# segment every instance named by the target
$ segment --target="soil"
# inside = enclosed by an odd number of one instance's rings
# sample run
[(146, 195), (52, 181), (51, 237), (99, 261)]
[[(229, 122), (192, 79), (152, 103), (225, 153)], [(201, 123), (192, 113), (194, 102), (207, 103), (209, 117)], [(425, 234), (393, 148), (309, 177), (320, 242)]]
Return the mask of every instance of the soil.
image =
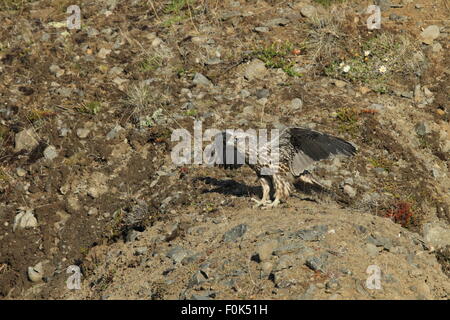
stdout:
[[(366, 26), (368, 1), (161, 1), (48, 1), (5, 1), (0, 8), (0, 299), (449, 299), (450, 231), (450, 136), (449, 1), (390, 1), (393, 5), (382, 10), (382, 29), (369, 31)], [(175, 166), (170, 156), (175, 143), (170, 140), (173, 130), (184, 128), (193, 133), (194, 120), (201, 120), (204, 128), (273, 128), (279, 124), (309, 127), (344, 138), (359, 147), (355, 158), (323, 161), (312, 173), (329, 190), (312, 190), (304, 186), (278, 209), (252, 209), (251, 197), (261, 197), (261, 190), (253, 172), (247, 167), (232, 170), (196, 165)], [(362, 69), (355, 74), (369, 41), (388, 38), (383, 50), (415, 65), (389, 63), (372, 48)], [(75, 3), (81, 8), (82, 29), (70, 30), (65, 27), (66, 8)], [(78, 265), (82, 273), (81, 290), (69, 290), (66, 285), (68, 266)], [(382, 289), (368, 289), (366, 281), (370, 264), (380, 267)], [(429, 25), (438, 25), (441, 34), (430, 44), (422, 43), (420, 33)], [(18, 214), (29, 211), (36, 219), (36, 226), (14, 228)], [(392, 68), (375, 76), (364, 68), (378, 58)], [(253, 78), (245, 75), (255, 58), (266, 63), (262, 74)], [(31, 282), (28, 269), (42, 263), (42, 278)], [(258, 255), (259, 247), (269, 242), (275, 243), (263, 262)], [(33, 141), (21, 149), (21, 133), (31, 128)], [(237, 225), (246, 232), (227, 242), (227, 233)], [(309, 19), (302, 9), (310, 4), (317, 10), (317, 18)], [(311, 240), (298, 235), (298, 230), (321, 231)], [(195, 84), (196, 74), (202, 74), (211, 84)], [(350, 74), (338, 69), (339, 63), (352, 65)], [(291, 100), (302, 99), (302, 108), (292, 108)], [(441, 232), (434, 239), (428, 225)], [(179, 261), (170, 252), (174, 250), (185, 257)], [(348, 184), (357, 194), (345, 192)]]

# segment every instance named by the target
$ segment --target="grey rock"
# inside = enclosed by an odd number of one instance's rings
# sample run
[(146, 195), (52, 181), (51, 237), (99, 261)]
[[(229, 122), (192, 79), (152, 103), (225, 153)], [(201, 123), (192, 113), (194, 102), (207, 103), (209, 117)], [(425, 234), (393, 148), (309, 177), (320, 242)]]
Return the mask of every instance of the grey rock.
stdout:
[(274, 240), (270, 241), (267, 241), (260, 245), (257, 249), (257, 253), (259, 257), (260, 261), (265, 261), (270, 259), (274, 250), (276, 249), (278, 245), (278, 241)]
[(216, 57), (212, 57), (214, 58), (210, 58), (205, 61), (205, 64), (208, 65), (216, 65), (221, 63), (222, 62), (220, 58)]
[(299, 98), (294, 98), (290, 103), (290, 108), (294, 111), (301, 111), (303, 107), (303, 101)]
[(338, 280), (336, 279), (331, 279), (325, 284), (326, 292), (330, 293), (339, 290), (341, 286)]
[(61, 87), (63, 88), (58, 88), (56, 91), (57, 94), (63, 97), (69, 97), (71, 96), (73, 91), (72, 88), (71, 88)]
[(195, 73), (193, 80), (193, 83), (200, 86), (204, 86), (208, 87), (212, 85), (211, 81), (203, 75), (200, 73)]
[(203, 272), (202, 271), (198, 271), (193, 274), (188, 283), (188, 288), (191, 288), (198, 285), (203, 283), (207, 281), (208, 279), (207, 275)]
[(391, 2), (388, 0), (376, 0), (375, 3), (377, 5), (380, 7), (381, 11), (385, 11), (389, 9), (390, 9), (391, 5)]
[(22, 207), (20, 208), (19, 209), (19, 213), (14, 217), (13, 232), (17, 229), (21, 229), (34, 228), (38, 226), (38, 222), (36, 218), (33, 213), (33, 210), (28, 208)]
[(295, 235), (301, 239), (307, 241), (317, 241), (323, 238), (324, 234), (328, 231), (328, 226), (326, 225), (318, 225), (320, 226), (315, 226), (311, 229), (307, 229), (299, 230)]
[(290, 23), (290, 20), (285, 18), (276, 18), (268, 21), (264, 24), (266, 27), (279, 26), (284, 26)]
[(216, 295), (217, 294), (213, 291), (207, 291), (201, 294), (192, 294), (190, 300), (212, 300)]
[(269, 28), (265, 26), (259, 26), (261, 27), (256, 27), (255, 26), (254, 31), (261, 33), (265, 33), (269, 32)]
[(424, 29), (420, 35), (420, 38), (423, 43), (430, 45), (432, 44), (434, 40), (438, 38), (440, 34), (440, 30), (438, 26), (436, 25), (430, 25)]
[(307, 258), (305, 264), (306, 266), (315, 271), (324, 271), (326, 265), (327, 255), (323, 254), (320, 256), (315, 256)]
[(223, 239), (224, 242), (231, 242), (236, 240), (241, 237), (246, 233), (248, 229), (248, 225), (244, 224), (241, 224), (231, 229), (224, 234)]
[(38, 141), (38, 137), (35, 132), (33, 128), (28, 128), (30, 129), (25, 129), (21, 131), (15, 135), (15, 152), (20, 151), (24, 149), (28, 151), (30, 151), (36, 147), (39, 143)]
[(142, 232), (137, 231), (137, 230), (132, 229), (128, 231), (125, 238), (126, 242), (132, 242), (138, 240)]
[(28, 267), (28, 277), (30, 281), (34, 282), (38, 282), (42, 280), (44, 275), (43, 265), (42, 262), (40, 262), (33, 267)]
[(300, 10), (300, 12), (303, 16), (311, 19), (314, 18), (318, 16), (318, 13), (317, 8), (311, 5), (304, 5)]
[(62, 137), (66, 137), (69, 132), (71, 132), (71, 130), (67, 128), (61, 128), (59, 132), (59, 136)]
[(55, 74), (57, 78), (58, 77), (62, 77), (60, 76), (64, 75), (65, 71), (58, 66), (59, 65), (52, 64), (49, 69), (51, 73)]
[(379, 250), (375, 245), (371, 243), (367, 243), (366, 246), (366, 250), (369, 255), (369, 256), (374, 257), (378, 255), (379, 254)]
[(53, 145), (51, 145), (46, 148), (45, 149), (43, 153), (45, 159), (50, 160), (50, 161), (55, 159), (58, 155), (58, 153), (56, 149)]
[(115, 127), (108, 132), (106, 136), (106, 140), (111, 140), (117, 137), (117, 136), (120, 132), (124, 130), (123, 126), (117, 125)]
[(244, 72), (244, 77), (248, 80), (258, 79), (262, 79), (266, 76), (267, 72), (268, 72), (266, 67), (265, 66), (264, 62), (258, 59), (255, 59), (246, 65)]
[(189, 256), (190, 252), (182, 247), (176, 246), (168, 251), (166, 255), (168, 258), (172, 259), (175, 264), (181, 263), (181, 262), (185, 257)]
[(294, 242), (286, 244), (280, 246), (274, 250), (273, 254), (279, 257), (286, 254), (297, 252), (304, 251), (306, 247), (305, 246), (302, 242), (298, 241), (296, 242)]
[(423, 227), (423, 235), (424, 239), (428, 244), (433, 246), (436, 248), (441, 248), (450, 245), (450, 229), (444, 227), (438, 223), (426, 223)]
[(315, 291), (316, 293), (317, 288), (314, 284), (310, 284), (308, 288), (303, 294), (298, 297), (299, 300), (311, 300), (313, 298)]
[(416, 134), (420, 136), (424, 136), (430, 133), (430, 129), (427, 123), (423, 122), (420, 122), (416, 124), (415, 128)]
[(258, 99), (267, 98), (270, 94), (269, 90), (265, 89), (258, 89), (256, 92), (256, 96)]
[(90, 129), (84, 128), (81, 128), (77, 129), (76, 133), (78, 137), (82, 139), (86, 138), (89, 134), (90, 133)]
[(356, 196), (357, 193), (355, 189), (351, 186), (347, 184), (346, 184), (343, 189), (344, 193), (345, 193), (350, 197), (352, 198)]
[(143, 255), (144, 255), (148, 252), (148, 248), (146, 247), (138, 247), (137, 249), (136, 247), (134, 254), (138, 256)]
[(383, 104), (379, 104), (376, 103), (372, 104), (368, 107), (368, 108), (372, 110), (381, 111), (385, 109), (383, 108), (385, 108)]

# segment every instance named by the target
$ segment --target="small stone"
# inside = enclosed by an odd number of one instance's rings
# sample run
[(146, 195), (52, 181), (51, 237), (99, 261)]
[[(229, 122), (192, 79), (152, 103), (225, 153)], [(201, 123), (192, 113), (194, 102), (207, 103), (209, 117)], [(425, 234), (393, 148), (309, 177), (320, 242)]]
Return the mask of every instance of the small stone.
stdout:
[(58, 155), (58, 153), (55, 147), (51, 145), (44, 150), (43, 154), (45, 158), (45, 159), (50, 160), (50, 161), (55, 159)]
[(267, 262), (263, 262), (261, 266), (261, 269), (263, 273), (263, 275), (268, 275), (272, 272), (273, 268), (273, 264), (271, 262), (265, 261)]
[(25, 170), (22, 168), (18, 168), (16, 169), (16, 173), (19, 177), (23, 177), (27, 174), (26, 170)]
[(438, 41), (436, 44), (435, 42), (432, 46), (432, 52), (436, 53), (441, 52), (443, 48), (441, 44)]
[(429, 126), (424, 122), (420, 122), (416, 124), (415, 128), (417, 135), (422, 136), (424, 136), (431, 132), (430, 131)]
[(144, 255), (148, 252), (148, 248), (146, 247), (138, 247), (137, 249), (136, 247), (134, 254), (137, 256)]
[(82, 139), (86, 138), (89, 135), (90, 131), (89, 129), (85, 128), (81, 128), (77, 129), (77, 133), (76, 131), (78, 137)]
[(194, 75), (193, 82), (195, 84), (201, 86), (206, 86), (208, 87), (212, 85), (211, 81), (203, 75), (201, 73), (197, 73)]
[(269, 90), (265, 89), (258, 89), (256, 92), (256, 96), (258, 99), (267, 98), (270, 94)]
[(307, 258), (305, 263), (306, 265), (307, 266), (314, 271), (320, 270), (318, 271), (324, 271), (325, 261), (326, 256), (314, 256), (312, 257)]
[(295, 111), (301, 111), (303, 107), (303, 101), (299, 98), (295, 98), (291, 101), (290, 106), (290, 108)]
[(379, 112), (383, 110), (384, 109), (384, 105), (383, 104), (379, 104), (373, 103), (375, 104), (371, 104), (368, 108), (368, 109), (373, 110), (379, 111)]
[(318, 13), (316, 7), (315, 7), (311, 5), (304, 5), (300, 10), (300, 12), (303, 16), (311, 19), (317, 17)]
[(322, 226), (314, 226), (313, 228), (300, 230), (294, 234), (296, 235), (296, 236), (305, 241), (317, 241), (321, 239), (326, 233), (328, 230), (328, 226), (324, 225), (320, 225)]
[(269, 32), (269, 28), (265, 26), (260, 26), (262, 27), (256, 27), (255, 26), (254, 31), (261, 33), (265, 33)]
[(241, 224), (237, 226), (228, 231), (224, 234), (223, 241), (225, 242), (229, 242), (234, 241), (241, 237), (247, 232), (248, 228), (248, 226), (244, 224)]
[(269, 27), (276, 26), (284, 26), (288, 24), (289, 24), (290, 20), (285, 18), (275, 18), (270, 20), (265, 23), (265, 26)]
[(14, 217), (13, 232), (17, 229), (19, 229), (34, 228), (38, 226), (38, 222), (36, 218), (33, 213), (33, 209), (25, 208), (21, 207), (23, 208), (19, 208), (19, 213)]
[(61, 69), (58, 65), (52, 64), (54, 65), (51, 65), (49, 69), (51, 70), (49, 71), (56, 75), (56, 77), (61, 77), (63, 74), (64, 76), (65, 70)]
[(15, 152), (20, 151), (24, 149), (28, 151), (30, 151), (36, 147), (39, 143), (38, 138), (33, 128), (29, 128), (21, 131), (15, 135)]
[(98, 53), (97, 56), (101, 59), (105, 59), (111, 52), (111, 50), (110, 49), (102, 48), (101, 48)]
[(436, 248), (446, 247), (444, 246), (450, 245), (450, 229), (442, 227), (442, 226), (436, 223), (426, 223), (423, 227), (423, 236), (425, 241)]
[(267, 73), (267, 69), (265, 66), (264, 62), (258, 59), (254, 59), (245, 67), (244, 76), (247, 80), (259, 79), (263, 79), (266, 75)]
[(44, 275), (43, 265), (42, 262), (40, 262), (33, 267), (28, 267), (28, 277), (30, 281), (34, 282), (38, 282), (42, 280)]
[(346, 184), (343, 189), (346, 194), (350, 197), (352, 198), (355, 197), (357, 192), (356, 191), (354, 188), (347, 184)]
[(367, 251), (369, 255), (373, 257), (378, 255), (379, 254), (379, 250), (375, 245), (371, 243), (367, 243), (366, 246), (366, 251)]
[(276, 249), (278, 245), (278, 241), (274, 240), (270, 241), (268, 241), (259, 246), (257, 250), (257, 253), (259, 257), (260, 261), (265, 261), (270, 259), (274, 250)]
[(189, 255), (189, 252), (185, 249), (181, 247), (177, 246), (167, 252), (166, 256), (171, 259), (172, 259), (175, 264), (181, 263), (182, 260)]
[(439, 37), (440, 33), (439, 27), (436, 25), (431, 25), (424, 29), (420, 35), (420, 38), (423, 43), (430, 45), (434, 42), (433, 41)]
[(106, 136), (106, 140), (110, 140), (116, 138), (119, 133), (125, 129), (121, 126), (119, 125), (117, 125), (112, 129), (110, 130)]
[(332, 82), (339, 88), (342, 88), (346, 86), (348, 84), (344, 81), (340, 80), (337, 79)]

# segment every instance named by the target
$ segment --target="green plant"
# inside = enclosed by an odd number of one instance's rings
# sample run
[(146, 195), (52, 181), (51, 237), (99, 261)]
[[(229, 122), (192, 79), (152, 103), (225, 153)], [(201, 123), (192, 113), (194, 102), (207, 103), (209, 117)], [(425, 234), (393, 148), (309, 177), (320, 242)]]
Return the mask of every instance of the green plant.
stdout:
[(78, 109), (80, 112), (88, 114), (95, 115), (101, 110), (102, 106), (100, 102), (96, 101), (92, 101), (85, 104), (82, 104)]
[(252, 52), (252, 56), (259, 59), (264, 62), (266, 67), (275, 69), (278, 68), (282, 69), (287, 75), (294, 77), (298, 77), (302, 75), (294, 70), (295, 62), (293, 59), (294, 54), (292, 52), (295, 48), (295, 46), (289, 42), (284, 42), (286, 43), (280, 44), (274, 43), (269, 46), (257, 49)]
[(161, 67), (163, 62), (163, 58), (159, 55), (158, 54), (154, 54), (152, 55), (146, 55), (146, 56), (139, 64), (141, 71), (146, 72), (155, 70), (160, 67)]

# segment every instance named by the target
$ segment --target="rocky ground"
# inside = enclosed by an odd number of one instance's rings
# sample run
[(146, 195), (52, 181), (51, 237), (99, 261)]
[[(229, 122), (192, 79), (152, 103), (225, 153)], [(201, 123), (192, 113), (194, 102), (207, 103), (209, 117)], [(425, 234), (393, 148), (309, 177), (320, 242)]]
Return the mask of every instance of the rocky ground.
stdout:
[[(119, 299), (448, 299), (450, 292), (450, 224), (449, 24), (449, 1), (377, 1), (382, 11), (381, 29), (369, 31), (366, 26), (368, 1), (329, 1), (325, 0), (259, 1), (170, 0), (38, 1), (5, 0), (0, 3), (0, 267), (0, 297), (8, 299)], [(201, 120), (204, 128), (273, 128), (281, 124), (304, 126), (341, 136), (358, 146), (358, 154), (351, 159), (336, 159), (324, 162), (312, 173), (328, 190), (312, 190), (298, 184), (299, 193), (278, 209), (254, 210), (250, 198), (262, 193), (249, 168), (230, 171), (197, 165), (174, 166), (171, 157), (171, 132), (184, 127), (192, 133), (194, 120)], [(68, 290), (66, 269), (73, 264), (82, 270), (81, 290)], [(81, 30), (66, 28), (67, 9), (72, 4), (81, 8)], [(372, 272), (369, 266), (379, 268), (381, 289), (371, 289), (366, 282)]]

